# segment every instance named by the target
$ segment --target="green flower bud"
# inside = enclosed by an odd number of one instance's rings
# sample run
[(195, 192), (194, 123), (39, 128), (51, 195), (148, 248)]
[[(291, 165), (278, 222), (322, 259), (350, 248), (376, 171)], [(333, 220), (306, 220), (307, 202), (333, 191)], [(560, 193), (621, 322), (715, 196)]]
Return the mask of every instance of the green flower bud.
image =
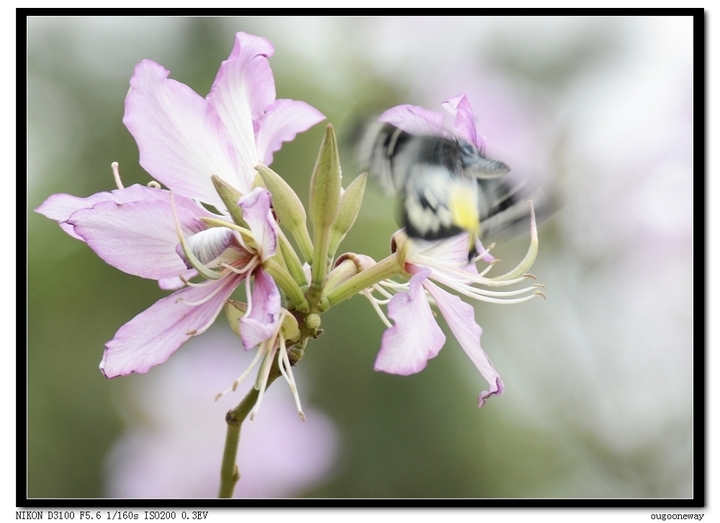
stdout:
[(311, 179), (309, 207), (311, 220), (313, 224), (313, 233), (314, 247), (312, 259), (312, 284), (321, 287), (327, 271), (331, 228), (337, 217), (340, 205), (341, 181), (341, 171), (336, 138), (332, 125), (328, 125)]
[(259, 164), (256, 168), (265, 186), (272, 195), (273, 207), (281, 224), (292, 234), (296, 241), (304, 258), (309, 262), (312, 258), (313, 249), (306, 223), (306, 212), (298, 196), (286, 181), (271, 169)]
[(359, 212), (362, 203), (367, 177), (367, 172), (357, 176), (343, 193), (340, 200), (338, 216), (332, 227), (329, 249), (329, 256), (333, 257), (339, 244), (354, 224)]
[(309, 329), (314, 330), (318, 329), (321, 324), (321, 317), (317, 314), (309, 314), (305, 319), (305, 324)]
[(342, 283), (346, 281), (351, 277), (355, 275), (359, 272), (358, 266), (354, 260), (349, 257), (349, 254), (344, 254), (336, 261), (335, 266), (328, 276), (324, 290), (326, 294), (329, 293)]
[(282, 334), (287, 341), (294, 342), (299, 340), (301, 333), (298, 326), (298, 323), (294, 316), (290, 315), (284, 315), (281, 327)]
[(243, 219), (242, 209), (239, 207), (238, 203), (243, 194), (216, 175), (212, 175), (211, 179), (215, 188), (227, 209), (234, 222), (238, 225), (247, 227), (247, 225)]

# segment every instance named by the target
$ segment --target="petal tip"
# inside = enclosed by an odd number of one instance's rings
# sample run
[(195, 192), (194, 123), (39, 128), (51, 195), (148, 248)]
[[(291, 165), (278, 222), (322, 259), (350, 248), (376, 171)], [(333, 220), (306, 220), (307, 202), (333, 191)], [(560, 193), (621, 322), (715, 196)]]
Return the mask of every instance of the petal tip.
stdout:
[(478, 399), (478, 408), (484, 407), (485, 400), (494, 395), (501, 395), (504, 391), (504, 385), (501, 379), (496, 377), (495, 387), (490, 390), (481, 392), (481, 393)]

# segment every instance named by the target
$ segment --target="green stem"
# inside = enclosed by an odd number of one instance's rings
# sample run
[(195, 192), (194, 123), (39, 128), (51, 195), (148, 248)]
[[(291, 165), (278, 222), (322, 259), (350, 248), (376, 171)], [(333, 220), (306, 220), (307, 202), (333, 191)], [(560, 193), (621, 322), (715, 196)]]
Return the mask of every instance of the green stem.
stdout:
[(326, 296), (329, 306), (332, 306), (383, 280), (402, 274), (404, 265), (396, 252), (379, 262), (375, 265), (357, 274), (335, 288)]
[(324, 284), (329, 262), (328, 257), (330, 241), (330, 227), (325, 227), (315, 226), (313, 230), (314, 238), (314, 246), (311, 269), (312, 283), (315, 287), (320, 287)]
[[(240, 478), (240, 473), (237, 464), (237, 452), (239, 444), (241, 425), (256, 403), (260, 391), (253, 386), (248, 393), (238, 406), (228, 412), (226, 416), (227, 430), (220, 475), (221, 480), (218, 498), (231, 498), (235, 487)], [(276, 363), (275, 363), (268, 378), (266, 389), (278, 377), (281, 375)]]

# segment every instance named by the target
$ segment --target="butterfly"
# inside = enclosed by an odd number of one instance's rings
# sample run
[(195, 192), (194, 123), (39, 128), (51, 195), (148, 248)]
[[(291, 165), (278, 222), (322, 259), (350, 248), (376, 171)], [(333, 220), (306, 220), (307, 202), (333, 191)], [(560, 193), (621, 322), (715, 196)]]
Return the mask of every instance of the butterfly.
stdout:
[(367, 128), (359, 147), (360, 162), (385, 190), (386, 194), (397, 196), (401, 205), (401, 220), (408, 237), (425, 240), (438, 240), (457, 235), (465, 231), (469, 232), (469, 252), (473, 255), (476, 240), (512, 226), (527, 217), (529, 212), (524, 184), (513, 182), (506, 176), (510, 169), (505, 163), (485, 157), (472, 143), (461, 138), (411, 134), (387, 123), (376, 123)]

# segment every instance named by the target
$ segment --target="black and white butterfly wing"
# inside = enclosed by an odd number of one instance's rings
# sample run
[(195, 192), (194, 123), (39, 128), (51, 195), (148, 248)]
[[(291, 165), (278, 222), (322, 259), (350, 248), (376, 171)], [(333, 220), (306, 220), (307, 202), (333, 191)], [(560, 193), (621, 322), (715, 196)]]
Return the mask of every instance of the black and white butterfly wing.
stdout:
[(527, 194), (522, 183), (514, 183), (506, 174), (511, 170), (504, 163), (487, 158), (472, 144), (464, 140), (435, 136), (413, 135), (389, 124), (374, 124), (367, 131), (361, 143), (359, 153), (362, 164), (384, 189), (388, 195), (395, 195), (401, 203), (403, 224), (409, 237), (432, 240), (450, 237), (466, 230), (477, 236), (493, 234), (528, 217), (528, 207), (525, 203)]

